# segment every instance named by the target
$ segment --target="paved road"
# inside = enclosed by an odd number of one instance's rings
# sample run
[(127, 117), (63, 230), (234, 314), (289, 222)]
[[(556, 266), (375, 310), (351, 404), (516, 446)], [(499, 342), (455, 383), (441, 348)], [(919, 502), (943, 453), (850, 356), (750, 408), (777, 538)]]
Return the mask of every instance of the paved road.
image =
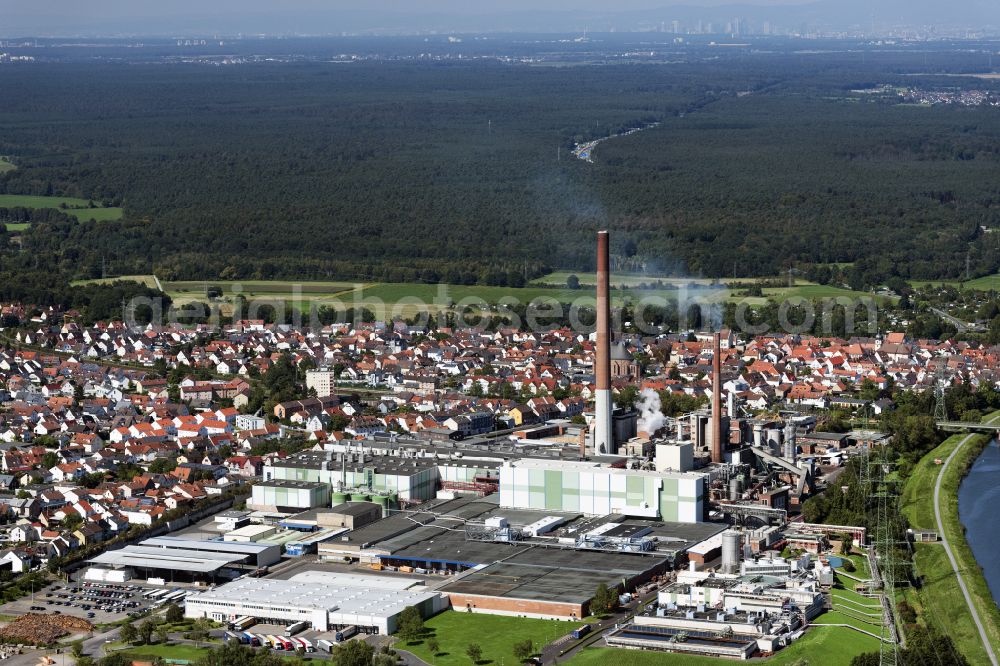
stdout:
[[(582, 649), (603, 641), (603, 634), (617, 624), (623, 623), (637, 613), (643, 606), (657, 597), (658, 592), (657, 588), (633, 600), (628, 604), (606, 618), (598, 622), (591, 623), (592, 630), (582, 640), (577, 641), (569, 636), (570, 632), (582, 623), (568, 623), (566, 635), (542, 647), (540, 657), (542, 664), (551, 664), (568, 659)], [(565, 647), (569, 645), (573, 645), (569, 649)]]
[(402, 660), (403, 666), (431, 666), (412, 653), (398, 648), (394, 648), (396, 652)]
[(943, 319), (955, 326), (958, 332), (965, 332), (970, 330), (975, 331), (979, 331), (983, 330), (983, 326), (972, 323), (965, 322), (953, 316), (942, 310), (934, 308), (930, 308), (933, 312)]
[(96, 633), (90, 638), (84, 639), (83, 644), (83, 653), (96, 659), (103, 657), (106, 643), (116, 641), (120, 632), (120, 628), (116, 627), (106, 632), (100, 633)]
[(998, 666), (998, 661), (987, 635), (982, 621), (970, 595), (956, 559), (945, 533), (940, 504), (940, 493), (942, 481), (945, 472), (955, 456), (975, 434), (969, 434), (958, 444), (942, 465), (936, 481), (933, 495), (935, 516), (940, 537), (962, 592), (973, 618), (985, 649), (993, 666)]

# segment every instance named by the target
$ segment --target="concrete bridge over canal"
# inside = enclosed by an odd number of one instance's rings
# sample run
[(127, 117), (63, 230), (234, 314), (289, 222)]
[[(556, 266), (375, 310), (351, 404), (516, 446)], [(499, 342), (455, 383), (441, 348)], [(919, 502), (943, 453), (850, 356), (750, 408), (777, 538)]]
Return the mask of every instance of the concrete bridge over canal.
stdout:
[(1000, 433), (1000, 422), (982, 423), (955, 421), (936, 421), (937, 428), (948, 431), (975, 431), (993, 433)]

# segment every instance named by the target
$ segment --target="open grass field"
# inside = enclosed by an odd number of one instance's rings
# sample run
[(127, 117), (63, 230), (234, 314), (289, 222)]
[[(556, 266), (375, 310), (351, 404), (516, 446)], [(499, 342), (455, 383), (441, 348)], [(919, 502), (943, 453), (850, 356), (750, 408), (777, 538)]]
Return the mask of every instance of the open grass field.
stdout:
[(275, 295), (290, 296), (298, 290), (305, 295), (330, 296), (351, 291), (358, 287), (358, 283), (342, 282), (251, 281), (167, 281), (163, 282), (164, 289), (171, 293), (204, 293), (206, 285), (220, 288), (224, 295), (230, 295), (238, 292), (243, 295)]
[[(221, 290), (224, 314), (237, 295), (249, 300), (260, 299), (284, 301), (287, 307), (308, 311), (310, 307), (337, 304), (343, 308), (364, 307), (373, 311), (381, 318), (400, 316), (410, 318), (422, 313), (435, 313), (454, 305), (464, 304), (474, 311), (480, 310), (483, 303), (492, 307), (500, 303), (511, 305), (534, 303), (544, 306), (546, 301), (590, 307), (594, 305), (595, 294), (592, 287), (584, 286), (575, 290), (562, 287), (534, 285), (518, 288), (477, 285), (444, 285), (413, 283), (355, 283), (343, 281), (312, 282), (308, 281), (219, 281), (162, 281), (162, 287), (177, 305), (206, 300), (206, 287), (215, 287)], [(791, 287), (765, 289), (766, 297), (743, 297), (723, 287), (713, 288), (705, 281), (697, 281), (701, 288), (696, 287), (686, 292), (686, 297), (702, 302), (745, 301), (752, 306), (763, 305), (768, 299), (801, 298), (808, 300), (839, 297), (866, 297), (870, 295), (829, 286), (801, 283)], [(612, 300), (617, 306), (628, 302), (653, 306), (675, 302), (681, 292), (674, 288), (640, 289), (623, 286), (612, 291)], [(116, 279), (134, 279), (151, 286), (151, 276), (124, 276)]]
[[(364, 289), (361, 295), (362, 300), (381, 301), (387, 303), (397, 303), (404, 299), (418, 299), (423, 302), (430, 303), (436, 301), (443, 303), (450, 301), (457, 303), (467, 300), (480, 300), (493, 305), (504, 299), (514, 299), (518, 302), (526, 303), (545, 298), (554, 299), (562, 304), (588, 300), (592, 303), (596, 296), (592, 289), (581, 288), (577, 290), (541, 287), (508, 288), (477, 285), (466, 286), (456, 285), (435, 285), (391, 283), (373, 285)], [(659, 297), (669, 300), (676, 299), (676, 292), (672, 290), (629, 290), (623, 289), (614, 291), (611, 296), (614, 301), (620, 303), (630, 296), (635, 302), (645, 297)]]
[(858, 628), (860, 630), (878, 634), (882, 623), (880, 617), (874, 618), (869, 618), (860, 611), (850, 609), (843, 606), (841, 610), (834, 610), (828, 611), (813, 621), (813, 624), (843, 624)]
[[(612, 286), (621, 288), (661, 282), (667, 285), (678, 285), (691, 284), (708, 285), (713, 283), (712, 279), (692, 278), (664, 277), (652, 275), (633, 273), (613, 273), (610, 281)], [(530, 284), (535, 285), (565, 285), (568, 278), (572, 275), (576, 275), (581, 286), (596, 286), (596, 273), (578, 273), (571, 271), (557, 271), (532, 280)]]
[(200, 660), (209, 653), (209, 649), (185, 644), (175, 644), (167, 643), (163, 644), (146, 645), (126, 650), (120, 653), (131, 659), (138, 661), (153, 661), (157, 658), (178, 660), (194, 662)]
[(928, 286), (938, 286), (943, 284), (949, 286), (981, 291), (1000, 291), (1000, 274), (994, 274), (967, 281), (955, 280), (909, 281), (914, 288), (920, 288)]
[(0, 194), (0, 207), (9, 208), (19, 207), (28, 208), (48, 208), (59, 209), (63, 203), (69, 208), (64, 211), (82, 221), (88, 221), (92, 219), (99, 221), (119, 220), (123, 213), (122, 208), (89, 208), (89, 201), (82, 199), (67, 197), (55, 197)]
[(5, 159), (0, 157), (0, 174), (2, 174), (16, 169), (16, 166)]
[[(568, 633), (579, 623), (447, 611), (425, 621), (426, 634), (424, 639), (414, 643), (398, 642), (395, 647), (411, 652), (424, 661), (435, 666), (467, 666), (471, 663), (466, 651), (468, 644), (477, 643), (482, 649), (481, 666), (517, 663), (512, 650), (512, 643), (530, 638), (537, 649)], [(439, 642), (440, 651), (433, 655), (427, 646), (427, 640), (432, 637)]]
[[(952, 636), (959, 650), (973, 663), (987, 663), (987, 657), (944, 548), (939, 544), (916, 544), (915, 560), (917, 572), (923, 581), (923, 587), (912, 594), (918, 602), (915, 606), (926, 609), (925, 618)], [(978, 435), (967, 443), (949, 466), (942, 481), (941, 498), (945, 533), (959, 562), (962, 574), (995, 650), (1000, 649), (1000, 611), (993, 599), (972, 553), (965, 540), (958, 512), (958, 489), (966, 464), (977, 456), (988, 439), (985, 435)], [(940, 467), (934, 464), (935, 459), (946, 459), (967, 434), (961, 433), (949, 438), (923, 458), (914, 469), (904, 488), (901, 500), (901, 509), (913, 528), (937, 529), (933, 504), (933, 490)], [(984, 420), (996, 420), (1000, 413), (995, 413)]]
[(6, 230), (10, 233), (24, 231), (30, 227), (30, 223), (5, 223)]
[(799, 283), (790, 287), (768, 288), (763, 289), (764, 297), (743, 297), (735, 295), (729, 299), (734, 302), (745, 301), (752, 305), (763, 305), (767, 300), (804, 299), (809, 300), (845, 297), (854, 299), (873, 298), (872, 294), (865, 292), (859, 292), (830, 285), (822, 285), (810, 283)]
[[(797, 663), (812, 666), (848, 666), (855, 655), (877, 651), (879, 643), (877, 639), (843, 627), (812, 626), (802, 638), (772, 657), (751, 662), (769, 666), (784, 666)], [(717, 666), (724, 661), (715, 658), (610, 648), (587, 648), (566, 663), (572, 666)]]
[[(660, 282), (678, 288), (686, 286), (693, 287), (707, 287), (715, 284), (718, 289), (728, 291), (727, 300), (736, 303), (744, 301), (751, 305), (762, 305), (769, 299), (782, 300), (788, 298), (803, 298), (807, 299), (834, 298), (843, 296), (856, 298), (872, 296), (865, 292), (858, 292), (830, 285), (822, 285), (797, 279), (792, 286), (778, 287), (767, 287), (763, 289), (764, 297), (751, 297), (741, 296), (739, 290), (729, 288), (725, 282), (719, 283), (710, 279), (688, 278), (672, 278), (633, 274), (614, 274), (611, 279), (611, 285), (622, 293), (661, 293), (655, 290), (630, 290), (629, 287)], [(532, 281), (531, 285), (564, 285), (568, 277), (574, 273), (567, 271), (558, 271)], [(596, 284), (596, 273), (581, 273), (576, 274), (580, 282), (581, 291), (587, 291)], [(777, 278), (760, 278), (758, 279), (739, 279), (739, 283), (754, 283)], [(673, 290), (664, 290), (662, 293), (677, 295)]]
[(156, 281), (152, 275), (128, 275), (102, 279), (86, 280), (78, 280), (71, 283), (74, 286), (81, 286), (87, 284), (111, 284), (115, 282), (123, 281), (138, 282), (150, 288), (156, 288)]
[(162, 287), (176, 305), (199, 301), (204, 302), (206, 298), (206, 287), (214, 287), (220, 289), (225, 303), (221, 308), (224, 314), (230, 314), (233, 302), (238, 295), (247, 300), (283, 301), (287, 307), (307, 311), (313, 306), (320, 307), (325, 303), (340, 302), (345, 308), (353, 306), (355, 297), (366, 285), (359, 283), (328, 281), (324, 282), (272, 281), (168, 281), (162, 282)]
[[(851, 574), (857, 578), (866, 579), (870, 577), (870, 573), (868, 560), (866, 556), (857, 553), (853, 553), (847, 556), (837, 555), (842, 558), (846, 557), (852, 561), (856, 567), (856, 571)], [(846, 577), (842, 580), (849, 581), (850, 579)]]

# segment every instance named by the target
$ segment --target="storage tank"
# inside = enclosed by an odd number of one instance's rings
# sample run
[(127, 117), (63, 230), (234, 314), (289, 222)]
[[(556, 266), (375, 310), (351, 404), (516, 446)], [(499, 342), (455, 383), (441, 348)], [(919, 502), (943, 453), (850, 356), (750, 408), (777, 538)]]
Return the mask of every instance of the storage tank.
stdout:
[(733, 531), (727, 531), (722, 534), (722, 573), (733, 574), (739, 572), (740, 564), (741, 533)]
[(771, 428), (766, 430), (766, 435), (765, 448), (767, 448), (776, 455), (781, 455), (783, 443), (783, 430), (776, 428)]
[(784, 458), (790, 461), (794, 462), (796, 457), (796, 427), (794, 423), (788, 422), (785, 427), (784, 434)]
[(366, 494), (360, 493), (354, 493), (350, 495), (350, 501), (355, 502), (366, 502), (370, 501), (370, 496)]
[(758, 448), (764, 445), (764, 428), (762, 423), (757, 422), (753, 424), (753, 446), (758, 447)]
[(736, 477), (729, 480), (729, 501), (738, 501), (742, 492), (742, 482), (740, 478)]
[(347, 502), (349, 497), (346, 493), (340, 492), (333, 492), (331, 498), (332, 496), (332, 506), (336, 506)]
[(371, 500), (375, 503), (381, 508), (383, 517), (388, 516), (389, 497), (382, 495), (375, 495)]

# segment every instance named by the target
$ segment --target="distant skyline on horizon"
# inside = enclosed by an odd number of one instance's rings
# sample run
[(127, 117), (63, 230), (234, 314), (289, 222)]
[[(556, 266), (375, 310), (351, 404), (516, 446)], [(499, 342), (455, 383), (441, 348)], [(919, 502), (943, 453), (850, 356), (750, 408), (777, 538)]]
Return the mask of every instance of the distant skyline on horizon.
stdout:
[(168, 3), (139, 0), (51, 0), (41, 3), (27, 3), (22, 0), (0, 0), (0, 37), (115, 35), (158, 36), (233, 34), (415, 34), (433, 32), (571, 32), (589, 28), (598, 33), (612, 29), (627, 32), (681, 26), (691, 30), (694, 21), (711, 22), (718, 33), (738, 19), (790, 29), (858, 30), (910, 25), (975, 30), (988, 26), (1000, 26), (1000, 2), (989, 0), (958, 0), (946, 4), (938, 0), (616, 0), (508, 0), (502, 3), (470, 3), (460, 0), (422, 0), (419, 5), (401, 0), (369, 0), (363, 5), (325, 0), (172, 0)]

